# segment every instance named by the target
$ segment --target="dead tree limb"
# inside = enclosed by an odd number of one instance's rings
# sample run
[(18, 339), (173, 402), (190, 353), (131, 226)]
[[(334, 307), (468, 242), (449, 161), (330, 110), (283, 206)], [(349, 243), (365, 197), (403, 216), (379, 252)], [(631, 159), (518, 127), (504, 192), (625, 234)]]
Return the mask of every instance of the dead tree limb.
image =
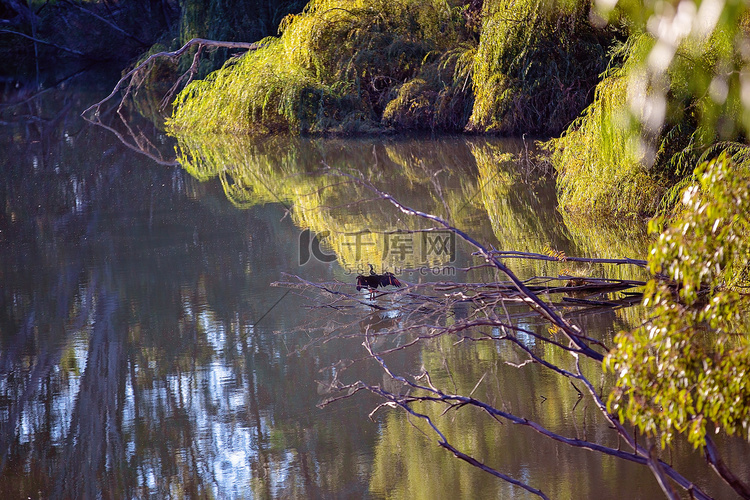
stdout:
[[(80, 115), (85, 119), (94, 123), (99, 124), (98, 118), (100, 114), (100, 109), (102, 105), (114, 97), (120, 89), (136, 75), (145, 69), (148, 69), (157, 59), (164, 58), (178, 58), (186, 52), (192, 47), (196, 45), (200, 48), (205, 46), (223, 48), (252, 50), (256, 50), (262, 47), (262, 44), (256, 43), (234, 42), (217, 41), (213, 40), (198, 38), (193, 38), (182, 46), (180, 49), (170, 52), (161, 52), (150, 55), (149, 57), (127, 73), (117, 82), (112, 91), (107, 97), (85, 109)], [(93, 116), (89, 115), (93, 112)]]
[[(601, 361), (604, 355), (594, 350), (584, 341), (586, 337), (581, 330), (561, 317), (552, 305), (542, 300), (531, 288), (500, 261), (501, 257), (495, 251), (488, 249), (464, 232), (456, 228), (440, 217), (411, 208), (362, 178), (334, 169), (329, 169), (337, 175), (346, 177), (375, 193), (379, 198), (392, 204), (403, 213), (424, 218), (452, 232), (475, 247), (488, 263), (505, 274), (524, 299), (525, 303), (565, 335), (571, 344), (569, 349), (576, 359), (577, 374), (564, 370), (553, 370), (564, 376), (582, 381), (595, 401), (599, 410), (612, 425), (613, 429), (632, 446), (633, 454), (584, 440), (562, 436), (547, 429), (537, 423), (501, 410), (472, 397), (445, 393), (430, 384), (426, 386), (406, 379), (391, 372), (380, 355), (373, 351), (368, 330), (365, 334), (365, 346), (371, 357), (377, 361), (388, 376), (408, 386), (417, 392), (424, 391), (426, 396), (392, 394), (379, 387), (374, 387), (358, 382), (362, 387), (383, 397), (393, 406), (401, 407), (412, 415), (424, 419), (438, 435), (440, 445), (453, 451), (438, 428), (429, 417), (413, 410), (409, 404), (419, 401), (444, 403), (452, 408), (470, 405), (483, 409), (495, 419), (500, 418), (528, 427), (556, 441), (624, 459), (649, 467), (662, 489), (669, 498), (676, 497), (670, 480), (686, 489), (695, 498), (707, 500), (711, 497), (656, 456), (653, 449), (647, 450), (637, 443), (635, 436), (629, 433), (614, 415), (610, 414), (590, 383), (582, 373), (580, 366), (581, 355), (595, 361)], [(540, 363), (541, 359), (518, 341), (516, 344), (530, 356), (530, 360)], [(484, 463), (466, 460), (484, 470)], [(513, 340), (506, 329), (506, 340)], [(551, 368), (549, 363), (542, 363), (546, 368)], [(629, 265), (633, 262), (623, 261)]]
[[(323, 286), (317, 286), (312, 283), (297, 276), (293, 276), (296, 278), (302, 283), (308, 285), (314, 286), (332, 295), (336, 295), (346, 297), (368, 307), (379, 310), (387, 310), (387, 308), (378, 305), (374, 303), (365, 302), (350, 294), (342, 292)], [(273, 283), (272, 286), (278, 286), (278, 283)]]
[(541, 299), (520, 279), (487, 248), (466, 233), (452, 225), (440, 217), (414, 209), (402, 203), (391, 195), (381, 190), (368, 181), (331, 167), (323, 163), (334, 174), (349, 178), (371, 191), (379, 195), (381, 199), (389, 202), (405, 214), (417, 216), (431, 221), (454, 233), (477, 249), (480, 255), (496, 268), (505, 274), (512, 281), (515, 286), (538, 312), (550, 322), (559, 328), (577, 348), (580, 353), (597, 361), (603, 361), (604, 357), (600, 352), (596, 351), (589, 346), (580, 338), (582, 334), (581, 329), (570, 323), (555, 312), (552, 307)]
[(709, 434), (705, 435), (706, 444), (704, 452), (705, 458), (717, 474), (743, 498), (750, 499), (750, 487), (746, 484), (730, 470), (719, 454), (714, 441)]
[(625, 258), (619, 259), (597, 258), (569, 257), (557, 257), (543, 254), (515, 251), (502, 251), (494, 250), (490, 252), (499, 258), (507, 259), (510, 258), (565, 262), (576, 262), (600, 264), (614, 264), (621, 265), (626, 264), (644, 268), (647, 267), (647, 261), (638, 259)]
[[(416, 391), (428, 391), (431, 395), (423, 396), (393, 394), (379, 387), (366, 384), (360, 381), (351, 385), (339, 385), (338, 378), (331, 384), (331, 390), (347, 391), (347, 395), (330, 398), (320, 405), (325, 406), (344, 397), (348, 397), (364, 389), (384, 398), (386, 402), (379, 406), (396, 406), (419, 418), (428, 417), (411, 409), (410, 404), (418, 401), (447, 404), (449, 409), (468, 405), (480, 408), (500, 423), (501, 419), (528, 427), (549, 438), (573, 447), (581, 448), (637, 463), (649, 467), (660, 485), (669, 485), (670, 480), (691, 493), (695, 499), (710, 500), (710, 496), (666, 463), (651, 456), (651, 452), (638, 443), (634, 436), (630, 434), (614, 415), (610, 414), (591, 383), (581, 372), (579, 351), (575, 347), (562, 344), (536, 332), (513, 325), (513, 315), (505, 309), (503, 297), (497, 294), (492, 308), (502, 305), (505, 310), (506, 321), (494, 316), (487, 305), (479, 304), (477, 311), (482, 311), (488, 317), (477, 317), (448, 325), (428, 325), (421, 319), (415, 318), (387, 329), (384, 333), (366, 328), (364, 335), (368, 357), (362, 359), (376, 359), (388, 376), (407, 385)], [(427, 378), (427, 385), (422, 385), (395, 374), (385, 365), (382, 356), (414, 345), (420, 341), (488, 326), (503, 330), (502, 336), (481, 336), (461, 335), (459, 341), (509, 341), (525, 352), (529, 359), (518, 367), (530, 362), (536, 363), (571, 380), (580, 380), (595, 402), (597, 408), (609, 423), (611, 427), (632, 449), (631, 453), (585, 440), (565, 437), (546, 428), (538, 423), (502, 410), (474, 398), (443, 392), (431, 382), (428, 375), (424, 373), (416, 379)], [(534, 352), (515, 336), (514, 332), (523, 333), (572, 353), (577, 359), (575, 371), (566, 370), (546, 360)], [(453, 453), (457, 457), (505, 481), (508, 476), (465, 454), (446, 441), (439, 439), (439, 445)], [(400, 335), (413, 331), (415, 337), (395, 347), (387, 348), (374, 352), (371, 342), (385, 335)], [(397, 310), (405, 314), (417, 314), (417, 305), (422, 295), (410, 292), (416, 301), (399, 301), (387, 310)], [(321, 285), (298, 278), (299, 283), (278, 283), (277, 286), (296, 286), (303, 285), (329, 293), (337, 283)], [(447, 312), (451, 306), (452, 295), (444, 297), (442, 304), (434, 304), (438, 311)], [(359, 302), (357, 298), (342, 292), (337, 292), (338, 297)], [(442, 288), (456, 289), (460, 284), (443, 284)], [(422, 283), (411, 287), (422, 289), (431, 285)], [(430, 426), (439, 430), (435, 422), (429, 421)], [(392, 295), (405, 295), (400, 290)], [(471, 284), (467, 284), (467, 289), (472, 289)]]
[[(394, 406), (402, 408), (408, 413), (427, 422), (439, 438), (438, 443), (458, 457), (498, 477), (532, 492), (536, 489), (498, 472), (479, 461), (462, 453), (449, 444), (444, 435), (429, 416), (415, 411), (410, 405), (417, 402), (434, 402), (457, 406), (470, 405), (481, 409), (496, 419), (500, 418), (530, 428), (536, 432), (554, 440), (571, 446), (601, 453), (643, 465), (650, 466), (660, 484), (665, 483), (668, 477), (690, 492), (693, 497), (700, 500), (712, 499), (696, 485), (682, 476), (669, 465), (655, 457), (643, 448), (636, 445), (637, 453), (630, 453), (577, 438), (570, 438), (551, 431), (538, 423), (499, 409), (472, 397), (444, 393), (432, 384), (422, 385), (392, 372), (380, 355), (373, 350), (370, 339), (367, 335), (363, 344), (370, 355), (389, 377), (406, 385), (412, 389), (427, 394), (423, 396), (411, 394), (403, 395), (395, 394), (385, 390), (379, 386), (371, 386), (360, 381), (340, 388), (349, 392), (344, 396), (332, 398), (321, 403), (321, 408), (342, 398), (349, 397), (363, 388), (385, 399), (388, 403), (380, 406)], [(584, 382), (586, 386), (592, 388), (590, 382), (581, 374), (579, 365), (579, 373), (572, 377)], [(629, 442), (633, 443), (634, 439), (620, 426)], [(430, 378), (424, 374), (418, 378)]]
[[(161, 165), (174, 166), (178, 164), (175, 159), (165, 159), (158, 150), (143, 134), (134, 132), (126, 118), (122, 114), (122, 108), (128, 96), (132, 93), (133, 87), (138, 88), (144, 80), (144, 76), (157, 59), (163, 58), (172, 59), (178, 58), (187, 52), (193, 46), (198, 46), (191, 65), (187, 71), (177, 78), (174, 84), (160, 101), (159, 112), (163, 110), (172, 99), (184, 82), (185, 86), (191, 82), (197, 73), (200, 57), (206, 47), (211, 47), (252, 50), (256, 50), (262, 46), (257, 43), (231, 42), (217, 41), (199, 38), (193, 38), (179, 49), (171, 52), (160, 52), (152, 55), (125, 74), (115, 85), (110, 94), (100, 101), (86, 108), (81, 114), (84, 119), (111, 132), (127, 147), (137, 152), (142, 153)], [(124, 90), (124, 94), (115, 110), (127, 132), (122, 132), (102, 121), (102, 116), (106, 113), (101, 110), (103, 105), (114, 98), (120, 90)]]

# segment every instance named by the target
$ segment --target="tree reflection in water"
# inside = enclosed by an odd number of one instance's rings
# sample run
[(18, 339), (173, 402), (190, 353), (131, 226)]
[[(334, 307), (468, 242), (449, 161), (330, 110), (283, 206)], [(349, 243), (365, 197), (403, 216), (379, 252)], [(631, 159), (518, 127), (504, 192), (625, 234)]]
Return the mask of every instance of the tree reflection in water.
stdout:
[[(8, 113), (16, 124), (3, 132), (0, 228), (0, 397), (0, 491), (5, 498), (37, 497), (54, 498), (205, 496), (309, 496), (338, 486), (321, 484), (316, 466), (323, 456), (355, 478), (359, 464), (309, 441), (318, 433), (332, 433), (333, 421), (309, 416), (317, 400), (313, 381), (317, 363), (326, 358), (288, 358), (296, 339), (273, 335), (271, 330), (297, 320), (284, 309), (277, 309), (257, 324), (280, 297), (266, 287), (296, 256), (296, 248), (278, 242), (295, 240), (297, 232), (276, 205), (240, 212), (230, 205), (216, 184), (197, 184), (178, 169), (156, 167), (137, 158), (104, 131), (84, 125), (73, 110), (92, 97), (58, 92), (33, 100), (34, 120)], [(353, 449), (362, 449), (355, 424), (351, 440)]]
[[(355, 282), (348, 269), (369, 261), (379, 268), (415, 265), (380, 259), (386, 231), (420, 228), (379, 203), (362, 203), (363, 191), (318, 175), (322, 160), (351, 172), (368, 172), (414, 206), (443, 215), (497, 248), (545, 252), (545, 245), (564, 254), (608, 256), (612, 241), (565, 223), (542, 185), (529, 188), (507, 163), (495, 177), (493, 167), (507, 148), (494, 141), (471, 139), (339, 141), (222, 138), (202, 143), (196, 138), (180, 138), (179, 147), (186, 172), (140, 159), (104, 131), (85, 126), (74, 112), (108, 92), (109, 84), (82, 92), (78, 92), (42, 94), (28, 104), (32, 119), (3, 107), (3, 120), (15, 123), (0, 132), (3, 181), (0, 185), (0, 398), (0, 494), (3, 498), (138, 497), (276, 497), (289, 498), (439, 495), (446, 490), (471, 498), (479, 491), (502, 495), (510, 490), (490, 477), (476, 474), (426, 440), (397, 413), (383, 413), (374, 425), (366, 417), (377, 401), (367, 397), (316, 410), (333, 377), (380, 381), (394, 393), (405, 389), (384, 378), (380, 368), (362, 361), (361, 334), (397, 325), (401, 318), (389, 312), (355, 308), (348, 323), (328, 314), (319, 322), (297, 294), (268, 286), (290, 270), (314, 282)], [(388, 365), (416, 373), (423, 364), (443, 382), (528, 412), (554, 428), (584, 435), (602, 431), (590, 407), (575, 406), (578, 397), (570, 386), (535, 370), (519, 371), (504, 362), (521, 363), (516, 353), (486, 345), (456, 346), (446, 337), (411, 350), (391, 353)], [(619, 490), (636, 482), (645, 497), (659, 490), (639, 472), (597, 458), (567, 455), (505, 425), (499, 433), (475, 414), (448, 424), (451, 438), (508, 471), (538, 483), (560, 498)], [(299, 230), (331, 233), (326, 251), (337, 255), (338, 264), (311, 263), (298, 267)], [(613, 267), (538, 261), (519, 266), (522, 276), (580, 272), (609, 274)], [(605, 338), (640, 319), (638, 313), (618, 311), (582, 318)], [(375, 244), (358, 254), (347, 237), (367, 229)], [(624, 254), (642, 258), (646, 239), (617, 237), (632, 246)], [(456, 248), (456, 267), (473, 262), (468, 248)], [(482, 268), (472, 274), (474, 281), (493, 281), (494, 274)], [(403, 276), (408, 283), (437, 279), (417, 274)], [(452, 316), (459, 320), (469, 313), (457, 302)], [(316, 321), (324, 327), (311, 333), (303, 330)], [(678, 450), (683, 463), (695, 463), (684, 450)], [(279, 201), (295, 207), (290, 218)], [(153, 129), (157, 144), (169, 142)]]

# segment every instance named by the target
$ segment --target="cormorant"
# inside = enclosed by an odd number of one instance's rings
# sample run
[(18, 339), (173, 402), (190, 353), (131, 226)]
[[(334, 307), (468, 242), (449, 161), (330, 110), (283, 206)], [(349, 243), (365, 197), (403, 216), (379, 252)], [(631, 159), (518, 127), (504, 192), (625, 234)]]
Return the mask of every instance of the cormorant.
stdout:
[(389, 272), (385, 272), (383, 275), (375, 273), (372, 264), (368, 264), (370, 268), (370, 275), (358, 275), (356, 289), (359, 291), (365, 288), (370, 289), (368, 290), (373, 291), (378, 287), (385, 287), (389, 285), (397, 287), (401, 287), (402, 285), (395, 275)]

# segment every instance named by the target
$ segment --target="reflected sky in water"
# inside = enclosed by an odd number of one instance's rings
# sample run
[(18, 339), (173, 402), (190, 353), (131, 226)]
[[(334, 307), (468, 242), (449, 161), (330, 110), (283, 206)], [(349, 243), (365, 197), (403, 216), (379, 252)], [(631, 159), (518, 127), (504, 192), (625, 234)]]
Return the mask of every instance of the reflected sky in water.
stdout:
[[(364, 217), (373, 227), (395, 219), (381, 207), (347, 208), (323, 217), (289, 215), (283, 206), (266, 199), (237, 208), (229, 194), (242, 195), (235, 187), (253, 164), (231, 163), (229, 174), (200, 182), (182, 168), (157, 165), (120, 144), (109, 132), (85, 124), (76, 113), (109, 87), (78, 82), (77, 91), (54, 92), (32, 100), (29, 109), (5, 108), (3, 119), (10, 123), (0, 131), (0, 256), (0, 498), (361, 498), (365, 497), (430, 498), (491, 496), (520, 498), (519, 491), (456, 460), (409, 424), (403, 414), (385, 409), (368, 419), (377, 401), (365, 394), (319, 409), (332, 375), (390, 384), (376, 364), (365, 361), (360, 338), (343, 336), (326, 340), (338, 317), (309, 310), (303, 296), (271, 285), (291, 272), (311, 281), (354, 280), (339, 262), (298, 264), (301, 229), (325, 230)], [(377, 150), (385, 176), (407, 175), (392, 187), (416, 206), (466, 207), (459, 222), (499, 249), (520, 242), (542, 253), (545, 243), (563, 251), (593, 254), (610, 245), (598, 243), (595, 229), (567, 224), (555, 213), (549, 186), (531, 188), (509, 176), (503, 184), (483, 170), (482, 157), (493, 154), (493, 143), (455, 139), (295, 142), (282, 163), (255, 173), (286, 196), (297, 188), (315, 188), (298, 180), (321, 159), (359, 164)], [(435, 372), (435, 379), (527, 412), (555, 430), (573, 435), (604, 433), (606, 426), (591, 408), (575, 407), (576, 395), (567, 382), (533, 367), (520, 370), (509, 364), (523, 361), (516, 351), (490, 344), (456, 345), (453, 339), (438, 339), (388, 357), (393, 367), (415, 374), (422, 365)], [(660, 493), (648, 470), (555, 445), (469, 412), (461, 419), (443, 420), (456, 442), (500, 469), (547, 491), (552, 498), (581, 498), (596, 493), (599, 498), (651, 498)], [(465, 166), (445, 179), (442, 203), (418, 171), (401, 168), (410, 158), (441, 159)], [(604, 340), (639, 318), (637, 313), (606, 313), (581, 319)], [(355, 311), (351, 329), (384, 328), (400, 319), (387, 312), (374, 316), (365, 308)], [(240, 156), (266, 161), (281, 145), (236, 150)], [(678, 449), (683, 468), (700, 468), (700, 457)], [(319, 203), (346, 207), (348, 193), (332, 191), (335, 196)], [(456, 266), (476, 263), (469, 248), (459, 248)], [(527, 268), (527, 274), (562, 272), (545, 265)], [(485, 278), (480, 272), (456, 275), (455, 280)], [(525, 319), (521, 326), (536, 331), (546, 327)], [(523, 340), (530, 349), (544, 349), (529, 335)], [(20, 97), (4, 89), (5, 103)], [(284, 182), (272, 176), (286, 168)]]

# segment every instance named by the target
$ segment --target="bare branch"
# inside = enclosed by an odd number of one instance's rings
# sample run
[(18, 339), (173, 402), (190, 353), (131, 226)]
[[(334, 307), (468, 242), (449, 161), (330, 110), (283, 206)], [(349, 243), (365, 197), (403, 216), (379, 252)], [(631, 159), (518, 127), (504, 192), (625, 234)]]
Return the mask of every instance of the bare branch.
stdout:
[[(98, 119), (101, 106), (106, 102), (113, 98), (118, 91), (122, 88), (125, 83), (142, 70), (149, 67), (155, 61), (160, 58), (176, 58), (187, 52), (193, 45), (204, 46), (252, 50), (256, 50), (262, 47), (262, 44), (256, 43), (232, 42), (218, 41), (199, 38), (193, 38), (176, 51), (168, 52), (161, 52), (150, 55), (147, 59), (128, 72), (118, 81), (109, 95), (100, 101), (90, 106), (81, 113), (82, 118), (97, 124), (101, 124)], [(93, 117), (87, 116), (93, 111)]]
[(534, 260), (554, 261), (561, 262), (577, 262), (588, 263), (611, 264), (621, 265), (626, 264), (644, 268), (647, 267), (647, 261), (643, 260), (626, 258), (618, 259), (594, 258), (570, 257), (560, 258), (543, 254), (514, 251), (503, 251), (493, 250), (492, 253), (498, 257), (503, 259), (514, 258)]
[(87, 57), (84, 53), (76, 50), (47, 41), (12, 30), (0, 29), (0, 33), (3, 33), (17, 35), (35, 42), (54, 47), (65, 52), (71, 53), (78, 56), (83, 57)]
[(604, 356), (590, 347), (580, 339), (581, 329), (571, 324), (560, 316), (546, 303), (533, 292), (506, 266), (495, 257), (492, 252), (466, 233), (450, 224), (440, 217), (414, 209), (402, 203), (388, 193), (381, 190), (366, 180), (330, 167), (324, 163), (335, 174), (350, 178), (358, 182), (363, 186), (379, 195), (383, 200), (387, 201), (406, 214), (417, 216), (434, 222), (457, 235), (479, 250), (479, 254), (495, 267), (509, 277), (516, 287), (540, 313), (545, 318), (564, 332), (568, 338), (578, 349), (580, 353), (598, 361), (602, 361)]
[(706, 459), (716, 473), (744, 499), (750, 498), (750, 487), (746, 484), (731, 471), (720, 457), (714, 441), (708, 433), (705, 438), (706, 442), (704, 453)]

